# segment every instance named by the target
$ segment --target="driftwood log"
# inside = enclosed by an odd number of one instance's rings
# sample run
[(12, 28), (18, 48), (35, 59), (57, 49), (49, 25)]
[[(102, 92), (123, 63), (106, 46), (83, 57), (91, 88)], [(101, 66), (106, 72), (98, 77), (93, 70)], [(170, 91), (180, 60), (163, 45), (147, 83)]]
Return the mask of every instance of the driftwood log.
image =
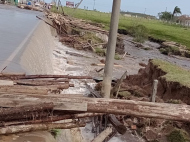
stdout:
[[(22, 81), (16, 81), (17, 86), (18, 85), (33, 86), (46, 86), (55, 85), (64, 86), (62, 85), (67, 86), (68, 86), (68, 83), (62, 83), (56, 82), (52, 82), (38, 81), (33, 81), (27, 80), (29, 81), (24, 81), (20, 80)], [(74, 84), (69, 84), (69, 87), (74, 87)]]
[(7, 134), (12, 134), (26, 132), (35, 131), (44, 130), (59, 129), (69, 129), (79, 127), (84, 127), (85, 125), (85, 123), (49, 123), (45, 124), (36, 124), (26, 125), (10, 126), (2, 128), (0, 128), (0, 135)]
[[(139, 117), (154, 118), (166, 119), (168, 120), (185, 121), (190, 122), (190, 107), (189, 105), (177, 104), (157, 103), (147, 102), (128, 100), (111, 99), (101, 98), (91, 98), (71, 97), (63, 97), (59, 98), (43, 99), (37, 99), (39, 98), (34, 99), (34, 97), (28, 97), (16, 99), (9, 97), (7, 98), (3, 97), (2, 99), (0, 96), (0, 106), (14, 106), (16, 102), (16, 104), (24, 104), (48, 102), (54, 102), (63, 104), (64, 102), (71, 103), (87, 103), (87, 112), (102, 113), (114, 114), (123, 115), (130, 115)], [(15, 98), (18, 96), (14, 95)]]
[[(22, 93), (37, 94), (46, 94), (49, 92), (47, 91), (57, 90), (68, 89), (70, 86), (70, 84), (66, 83), (62, 85), (58, 85), (44, 86), (28, 86), (14, 85), (0, 86), (0, 92), (15, 93)], [(71, 86), (73, 86), (72, 84)]]
[(50, 83), (55, 83), (64, 82), (66, 83), (70, 82), (70, 79), (64, 78), (62, 79), (55, 79), (57, 80), (53, 79), (27, 79), (23, 80), (25, 79), (19, 80), (15, 80), (14, 83), (16, 84), (20, 82), (26, 82), (39, 83), (45, 83), (43, 84)]
[(66, 102), (75, 103), (87, 103), (87, 112), (101, 113), (105, 113), (123, 115), (130, 115), (139, 117), (154, 118), (166, 119), (171, 120), (182, 121), (186, 121), (190, 122), (190, 106), (186, 105), (178, 104), (155, 103), (129, 100), (108, 99), (100, 98), (90, 98), (70, 97), (63, 97), (58, 99), (54, 98), (50, 99), (52, 100), (45, 99), (41, 99), (31, 100), (29, 101), (25, 99), (10, 99), (12, 98), (5, 99), (1, 98), (0, 101), (0, 106), (13, 105), (18, 104), (36, 102), (34, 103), (41, 102), (48, 102), (46, 101), (53, 102), (58, 102), (62, 103)]
[(77, 76), (63, 75), (28, 75), (19, 77), (21, 79), (28, 79), (43, 78), (61, 78), (76, 79), (92, 79), (92, 77), (90, 76)]
[[(15, 125), (13, 124), (17, 125), (20, 121), (20, 124), (26, 124), (23, 122), (27, 121), (31, 121), (32, 119), (32, 121), (40, 119), (49, 117), (52, 114), (48, 111), (44, 111), (40, 112), (29, 112), (17, 115), (11, 115), (3, 116), (1, 117), (0, 115), (0, 126), (1, 126)], [(13, 123), (10, 123), (11, 122)]]
[(43, 103), (35, 105), (31, 105), (19, 107), (9, 108), (0, 108), (0, 117), (6, 116), (9, 115), (16, 115), (24, 113), (32, 112), (37, 111), (49, 110), (53, 110), (54, 104), (50, 102), (51, 103)]
[(4, 74), (0, 74), (0, 78), (15, 79), (15, 80), (22, 79), (31, 79), (46, 78), (60, 78), (75, 79), (92, 79), (92, 77), (90, 76), (77, 76), (63, 75), (23, 75), (25, 74), (21, 75), (16, 75)]
[[(110, 122), (114, 127), (120, 134), (125, 134), (125, 133), (127, 130), (125, 126), (120, 122), (118, 121), (115, 115), (113, 115), (109, 114), (108, 117), (108, 119)], [(86, 85), (87, 88), (95, 98), (102, 98), (102, 97), (98, 92), (94, 90), (87, 84)]]
[[(8, 122), (4, 121), (0, 126), (4, 126), (17, 125), (25, 125), (32, 124), (49, 123), (63, 120), (70, 119), (76, 119), (89, 117), (100, 116), (104, 114), (102, 113), (88, 113), (72, 114), (51, 114), (54, 116), (52, 116), (48, 113), (42, 112), (42, 114), (40, 113), (36, 114), (39, 115), (35, 120), (29, 120), (28, 117), (29, 115), (25, 116), (26, 117), (28, 118), (26, 119), (21, 118), (24, 116), (20, 116), (14, 117), (16, 118), (15, 121), (12, 121)], [(35, 113), (33, 113), (33, 116), (35, 117)], [(31, 119), (32, 117), (33, 119), (32, 115), (30, 115)]]

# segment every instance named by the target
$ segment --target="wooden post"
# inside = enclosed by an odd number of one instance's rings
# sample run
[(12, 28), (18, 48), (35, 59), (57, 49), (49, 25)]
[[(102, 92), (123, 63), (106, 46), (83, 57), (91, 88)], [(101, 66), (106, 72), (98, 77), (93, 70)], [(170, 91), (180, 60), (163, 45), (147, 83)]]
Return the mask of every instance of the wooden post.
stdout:
[(151, 102), (155, 102), (156, 101), (156, 97), (158, 84), (158, 80), (154, 80), (153, 87), (152, 95), (151, 98)]

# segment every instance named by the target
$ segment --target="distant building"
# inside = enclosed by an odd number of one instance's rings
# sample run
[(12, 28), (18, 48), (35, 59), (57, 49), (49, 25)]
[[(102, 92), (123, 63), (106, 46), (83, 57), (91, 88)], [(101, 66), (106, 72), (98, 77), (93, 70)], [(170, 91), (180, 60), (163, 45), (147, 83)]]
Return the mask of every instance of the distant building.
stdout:
[(66, 1), (66, 7), (74, 8), (74, 2)]
[(184, 26), (189, 26), (190, 28), (190, 17), (187, 15), (183, 15), (177, 18), (179, 19), (177, 20), (179, 24), (183, 25)]
[(125, 17), (132, 17), (131, 14), (124, 14)]

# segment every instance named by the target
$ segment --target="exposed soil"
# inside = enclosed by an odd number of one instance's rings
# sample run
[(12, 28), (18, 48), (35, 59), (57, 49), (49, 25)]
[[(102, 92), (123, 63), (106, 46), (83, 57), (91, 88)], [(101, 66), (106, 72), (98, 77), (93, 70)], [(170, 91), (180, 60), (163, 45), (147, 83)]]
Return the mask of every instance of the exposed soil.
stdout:
[(180, 100), (185, 103), (190, 104), (190, 99), (188, 94), (190, 93), (190, 88), (181, 85), (180, 83), (176, 82), (167, 82), (165, 78), (161, 77), (166, 74), (165, 72), (160, 69), (150, 61), (148, 65), (145, 69), (140, 69), (138, 74), (136, 75), (129, 75), (125, 81), (125, 85), (124, 83), (123, 86), (129, 86), (127, 85), (133, 86), (137, 86), (143, 90), (145, 96), (150, 96), (150, 95), (152, 92), (152, 88), (153, 82), (155, 79), (159, 80), (158, 89), (157, 95), (162, 99), (167, 102), (168, 100), (172, 99), (176, 100)]

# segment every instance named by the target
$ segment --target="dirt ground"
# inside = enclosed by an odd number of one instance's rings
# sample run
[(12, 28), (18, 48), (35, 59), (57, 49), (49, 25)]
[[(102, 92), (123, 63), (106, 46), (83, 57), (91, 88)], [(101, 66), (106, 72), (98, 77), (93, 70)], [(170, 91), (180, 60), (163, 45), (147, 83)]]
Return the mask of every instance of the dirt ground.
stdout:
[[(101, 57), (92, 52), (73, 49), (65, 46), (60, 43), (56, 37), (55, 42), (56, 46), (53, 53), (54, 57), (53, 59), (54, 65), (54, 73), (57, 74), (81, 75), (90, 75), (99, 80), (103, 79), (103, 71), (96, 72), (104, 67), (103, 62), (104, 64), (105, 57)], [(123, 59), (119, 60), (115, 60), (113, 72), (113, 79), (117, 79), (121, 77), (123, 73), (127, 70), (128, 71), (128, 75), (132, 75), (137, 74), (140, 68), (144, 68), (144, 64), (148, 64), (149, 59), (161, 59), (172, 63), (187, 69), (190, 69), (189, 60), (185, 58), (173, 56), (168, 56), (161, 54), (157, 48), (161, 45), (148, 41), (144, 42), (144, 47), (148, 47), (150, 50), (145, 50), (135, 46), (130, 42), (124, 40), (125, 45), (125, 49), (126, 55)], [(109, 141), (126, 142), (140, 142), (145, 141), (135, 134), (130, 131), (123, 136), (117, 135)], [(66, 90), (62, 93), (78, 94), (80, 93), (85, 94), (89, 93), (84, 84), (84, 80), (82, 81), (73, 81), (75, 87), (71, 89)], [(87, 142), (93, 140), (93, 135), (95, 134), (91, 133), (90, 126), (90, 122), (85, 128), (81, 129), (82, 134), (84, 138), (80, 141), (85, 141)], [(97, 84), (93, 81), (89, 81), (86, 80), (88, 84), (89, 84), (93, 87)], [(132, 38), (128, 36), (123, 36), (127, 40)], [(67, 53), (77, 53), (77, 55), (71, 55)]]

